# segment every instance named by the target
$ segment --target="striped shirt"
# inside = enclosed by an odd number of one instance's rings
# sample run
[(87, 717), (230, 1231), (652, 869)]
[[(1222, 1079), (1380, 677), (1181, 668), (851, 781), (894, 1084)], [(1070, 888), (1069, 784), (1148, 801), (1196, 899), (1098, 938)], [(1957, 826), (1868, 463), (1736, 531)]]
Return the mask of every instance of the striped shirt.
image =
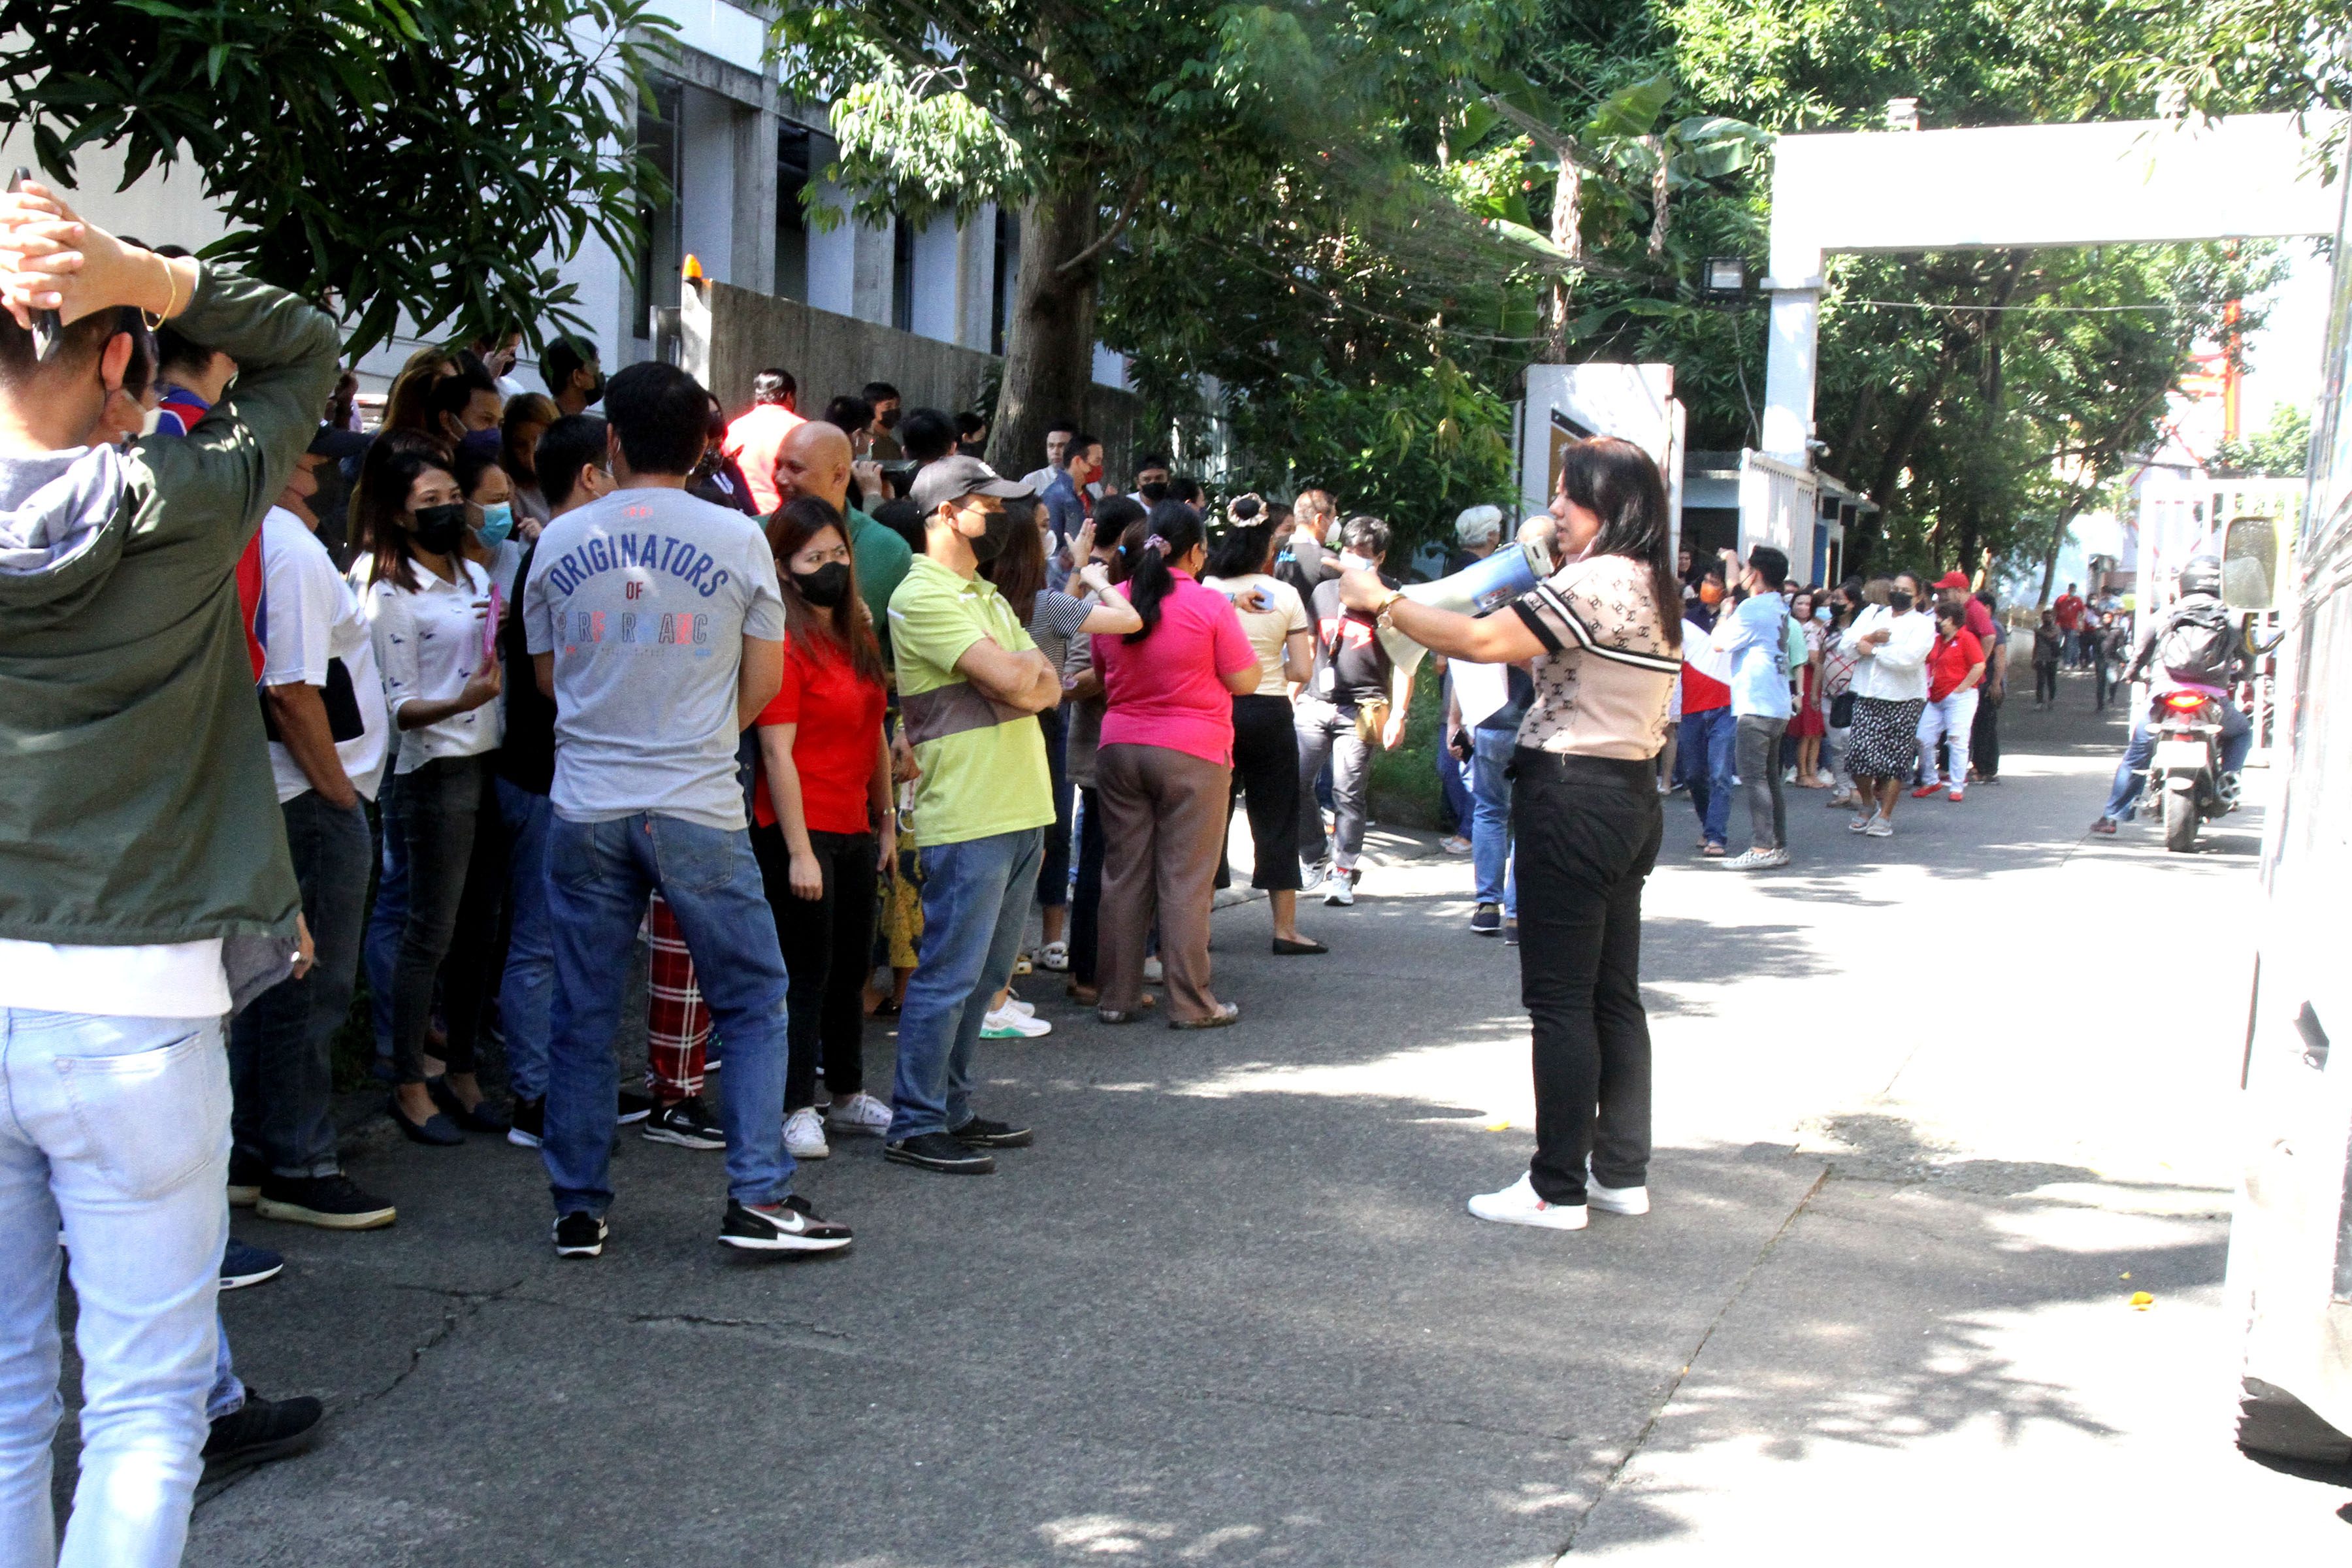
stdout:
[(1664, 745), (1668, 701), (1682, 668), (1680, 655), (1665, 640), (1649, 567), (1628, 557), (1612, 553), (1569, 563), (1511, 605), (1548, 650), (1532, 662), (1535, 699), (1518, 731), (1518, 745), (1553, 752), (1637, 760), (1654, 757)]

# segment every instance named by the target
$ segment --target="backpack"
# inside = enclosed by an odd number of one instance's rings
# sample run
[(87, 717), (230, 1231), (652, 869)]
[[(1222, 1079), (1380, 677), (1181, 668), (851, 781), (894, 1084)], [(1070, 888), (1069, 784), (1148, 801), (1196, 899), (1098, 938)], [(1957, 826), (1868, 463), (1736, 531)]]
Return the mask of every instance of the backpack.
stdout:
[(2183, 602), (2172, 611), (2158, 643), (2155, 661), (2175, 681), (2212, 686), (2226, 686), (2234, 663), (2233, 637), (2228, 612), (2218, 601)]

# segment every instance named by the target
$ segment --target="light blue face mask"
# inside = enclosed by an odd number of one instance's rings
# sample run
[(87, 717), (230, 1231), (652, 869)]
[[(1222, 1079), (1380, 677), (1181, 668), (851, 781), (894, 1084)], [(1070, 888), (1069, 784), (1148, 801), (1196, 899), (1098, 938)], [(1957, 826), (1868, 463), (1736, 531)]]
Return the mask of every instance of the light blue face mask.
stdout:
[(1813, 617), (1819, 622), (1826, 624), (1832, 619), (1832, 612), (1830, 606), (1824, 605), (1814, 607)]
[(485, 546), (493, 547), (508, 539), (513, 530), (513, 516), (510, 502), (481, 506), (482, 521), (477, 531), (478, 538)]

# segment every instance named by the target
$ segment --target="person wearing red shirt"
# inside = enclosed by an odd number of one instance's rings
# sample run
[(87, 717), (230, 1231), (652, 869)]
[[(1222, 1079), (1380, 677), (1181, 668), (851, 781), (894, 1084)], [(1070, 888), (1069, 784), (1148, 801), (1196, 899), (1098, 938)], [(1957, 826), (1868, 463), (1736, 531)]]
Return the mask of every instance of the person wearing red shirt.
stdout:
[(1945, 742), (1949, 755), (1943, 778), (1925, 781), (1911, 793), (1917, 799), (1947, 789), (1950, 801), (1963, 801), (1968, 772), (1969, 737), (1987, 661), (1982, 643), (1966, 628), (1964, 609), (1947, 603), (1937, 607), (1937, 637), (1927, 660), (1930, 692), (1917, 731), (1923, 760), (1932, 767), (1938, 742)]
[(795, 412), (796, 383), (793, 374), (780, 368), (768, 368), (753, 377), (753, 406), (728, 425), (721, 452), (738, 466), (750, 490), (756, 515), (764, 517), (776, 511), (782, 501), (773, 479), (780, 447), (787, 434), (806, 421)]
[(1730, 657), (1712, 651), (1708, 641), (1726, 591), (1722, 566), (1711, 566), (1700, 586), (1696, 604), (1685, 600), (1685, 633), (1680, 644), (1682, 703), (1677, 753), (1678, 764), (1701, 826), (1700, 853), (1712, 858), (1725, 856), (1735, 767), (1736, 722), (1731, 708)]
[(2079, 667), (2082, 662), (2082, 643), (2078, 635), (2086, 604), (2078, 595), (2076, 583), (2069, 583), (2065, 593), (2055, 601), (2052, 607), (2063, 637), (2062, 644), (2069, 667)]
[(1230, 805), (1234, 735), (1231, 698), (1257, 689), (1259, 660), (1231, 602), (1196, 580), (1207, 556), (1205, 533), (1199, 516), (1182, 503), (1162, 502), (1139, 527), (1148, 531), (1124, 593), (1143, 621), (1140, 631), (1094, 638), (1092, 654), (1107, 696), (1096, 763), (1107, 853), (1101, 899), (1099, 1019), (1114, 1025), (1139, 1016), (1146, 943), (1156, 914), (1172, 1028), (1206, 1028), (1231, 1025), (1240, 1016), (1237, 1004), (1218, 1001), (1210, 989), (1209, 936), (1214, 879)]
[[(825, 1131), (878, 1137), (889, 1125), (890, 1110), (863, 1087), (863, 993), (873, 935), (878, 876), (895, 864), (898, 849), (888, 751), (884, 736), (885, 670), (873, 626), (856, 591), (855, 567), (839, 511), (822, 500), (803, 496), (768, 520), (788, 628), (783, 679), (777, 695), (754, 720), (761, 759), (751, 841), (789, 969), (785, 1144), (796, 1160), (826, 1157)], [(820, 1056), (832, 1105), (822, 1121), (814, 1106)]]

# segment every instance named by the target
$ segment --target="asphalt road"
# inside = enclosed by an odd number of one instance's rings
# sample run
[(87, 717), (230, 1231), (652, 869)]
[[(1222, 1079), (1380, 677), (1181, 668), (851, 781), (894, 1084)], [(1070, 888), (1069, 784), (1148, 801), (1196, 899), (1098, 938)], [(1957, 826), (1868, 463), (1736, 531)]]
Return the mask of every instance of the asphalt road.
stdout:
[(984, 1112), (1034, 1122), (1039, 1140), (987, 1179), (942, 1178), (883, 1164), (873, 1143), (840, 1142), (801, 1188), (859, 1235), (845, 1256), (747, 1263), (714, 1243), (724, 1190), (718, 1156), (620, 1139), (613, 1245), (596, 1263), (557, 1263), (537, 1158), (484, 1139), (454, 1152), (372, 1143), (352, 1174), (401, 1204), (394, 1229), (341, 1237), (238, 1216), (239, 1232), (289, 1254), (287, 1276), (226, 1302), (242, 1370), (268, 1394), (315, 1393), (333, 1410), (320, 1447), (207, 1493), (187, 1559), (203, 1565), (764, 1563), (856, 1568), (1076, 1563), (1516, 1566), (1559, 1560), (1984, 1562), (2343, 1561), (2352, 1475), (2281, 1473), (2231, 1447), (2231, 1346), (2219, 1284), (2237, 1132), (2227, 1123), (2245, 1011), (2243, 952), (2184, 964), (2164, 922), (2182, 909), (2225, 916), (2250, 895), (2260, 812), (2231, 820), (2196, 858), (2165, 857), (2148, 826), (2086, 838), (2122, 736), (2071, 677), (2055, 716), (2011, 702), (2004, 784), (1903, 806), (1894, 839), (1857, 839), (1813, 790), (1791, 794), (1792, 868), (1746, 877), (1695, 858), (1687, 805), (1670, 804), (1668, 852), (1650, 892), (1643, 968), (1659, 1057), (1654, 1214), (1559, 1235), (1476, 1223), (1461, 1204), (1522, 1168), (1531, 1113), (1514, 952), (1466, 931), (1468, 867), (1395, 835), (1353, 910), (1309, 910), (1329, 958), (1272, 959), (1262, 901), (1217, 916), (1217, 989), (1246, 1009), (1240, 1027), (1202, 1034), (1099, 1026), (1043, 984), (1031, 990), (1054, 1036), (983, 1047)]

